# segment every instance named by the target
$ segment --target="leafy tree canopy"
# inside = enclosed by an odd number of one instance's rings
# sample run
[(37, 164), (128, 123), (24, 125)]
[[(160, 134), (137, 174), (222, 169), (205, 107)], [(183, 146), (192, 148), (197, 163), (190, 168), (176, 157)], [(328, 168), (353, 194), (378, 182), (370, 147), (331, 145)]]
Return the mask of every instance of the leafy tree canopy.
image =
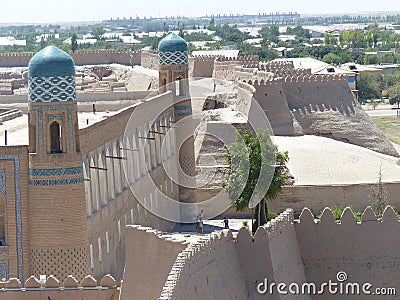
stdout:
[(230, 145), (227, 158), (230, 168), (230, 172), (226, 181), (223, 185), (224, 190), (228, 193), (235, 209), (239, 211), (245, 211), (254, 200), (254, 196), (261, 200), (257, 205), (255, 209), (253, 228), (254, 232), (258, 226), (266, 223), (268, 212), (266, 204), (266, 200), (271, 200), (277, 198), (286, 180), (286, 164), (288, 160), (288, 152), (279, 152), (276, 145), (273, 144), (267, 130), (261, 130), (255, 137), (249, 129), (245, 131), (238, 131), (235, 142)]

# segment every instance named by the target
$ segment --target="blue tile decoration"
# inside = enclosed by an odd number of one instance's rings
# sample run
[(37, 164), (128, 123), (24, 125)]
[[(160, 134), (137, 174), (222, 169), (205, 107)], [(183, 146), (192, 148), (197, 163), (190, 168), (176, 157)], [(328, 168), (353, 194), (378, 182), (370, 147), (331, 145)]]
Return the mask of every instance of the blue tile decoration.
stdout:
[(73, 74), (72, 76), (48, 77), (29, 77), (29, 97), (29, 102), (55, 102), (74, 101), (76, 100), (75, 81)]
[(82, 183), (84, 182), (84, 178), (82, 177), (78, 177), (80, 178), (62, 179), (57, 179), (49, 180), (51, 179), (35, 180), (30, 179), (28, 182), (29, 185), (40, 186), (47, 186), (62, 185), (66, 185)]
[(192, 112), (190, 111), (186, 112), (183, 112), (175, 113), (175, 116), (178, 117), (183, 117), (192, 115)]
[(7, 198), (6, 181), (6, 169), (1, 169), (0, 172), (0, 192), (5, 196), (3, 197)]
[(61, 114), (49, 114), (48, 117), (48, 122), (52, 122), (53, 120), (57, 120), (62, 121), (63, 119), (63, 115)]
[(28, 182), (29, 185), (40, 186), (64, 185), (75, 184), (80, 183), (84, 181), (83, 176), (83, 166), (76, 166), (78, 167), (61, 168), (45, 169), (37, 168), (33, 169), (29, 169), (29, 175), (32, 177), (45, 177), (75, 175), (82, 175), (76, 178), (69, 178), (47, 179), (34, 179), (30, 178)]
[(47, 105), (39, 105), (41, 106), (35, 105), (28, 105), (30, 111), (39, 111), (44, 112), (42, 111), (60, 110), (71, 111), (75, 111), (77, 110), (77, 106), (76, 102), (74, 102), (69, 105), (60, 104), (58, 105), (51, 105), (50, 103)]
[(188, 53), (187, 51), (181, 52), (183, 51), (175, 51), (173, 52), (159, 52), (158, 55), (159, 64), (162, 65), (185, 64), (188, 64)]
[(61, 168), (57, 168), (47, 169), (39, 168), (29, 169), (29, 175), (32, 176), (54, 176), (71, 175), (82, 174), (83, 172), (83, 167), (81, 166), (76, 166), (78, 167)]
[(44, 137), (43, 120), (43, 116), (42, 111), (38, 111), (38, 138), (39, 146), (38, 144), (39, 153), (43, 153), (44, 149)]
[(0, 160), (8, 160), (14, 162), (14, 171), (15, 193), (15, 197), (16, 217), (17, 249), (17, 261), (18, 279), (22, 282), (24, 282), (23, 271), (23, 249), (22, 244), (23, 246), (22, 239), (22, 198), (21, 194), (20, 173), (20, 154), (0, 154)]
[(75, 72), (75, 68), (73, 59), (69, 54), (62, 50), (54, 46), (47, 46), (34, 55), (31, 59), (28, 66), (28, 77), (39, 77), (62, 76), (74, 76)]
[(158, 60), (160, 65), (171, 65), (188, 64), (188, 46), (186, 41), (182, 38), (174, 33), (170, 33), (164, 38), (160, 42), (158, 46)]
[(174, 105), (174, 110), (192, 110), (192, 106), (190, 104), (188, 105)]
[(0, 280), (4, 279), (7, 280), (9, 279), (9, 261), (7, 260), (5, 261), (0, 261)]
[(68, 132), (69, 140), (70, 146), (69, 144), (70, 150), (71, 151), (73, 151), (74, 147), (74, 143), (75, 139), (73, 134), (73, 130), (72, 117), (71, 111), (69, 111), (67, 112), (68, 126)]
[(180, 52), (188, 51), (188, 47), (187, 43), (183, 38), (178, 35), (174, 33), (170, 33), (160, 41), (158, 45), (158, 52), (167, 52), (182, 51)]

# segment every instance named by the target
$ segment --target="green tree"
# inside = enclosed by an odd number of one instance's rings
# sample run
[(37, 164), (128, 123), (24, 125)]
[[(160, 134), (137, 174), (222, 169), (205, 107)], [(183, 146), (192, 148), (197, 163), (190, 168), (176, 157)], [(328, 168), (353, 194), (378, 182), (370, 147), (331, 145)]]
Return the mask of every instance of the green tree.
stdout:
[(373, 55), (369, 54), (368, 55), (364, 55), (363, 58), (363, 64), (377, 64), (378, 62), (378, 60), (377, 55)]
[(340, 64), (341, 62), (341, 58), (337, 55), (333, 53), (329, 53), (325, 55), (322, 60), (326, 63), (331, 64)]
[(306, 29), (303, 29), (302, 26), (297, 26), (294, 28), (292, 28), (291, 33), (292, 34), (302, 38), (309, 39), (311, 38), (310, 30)]
[(398, 55), (394, 53), (386, 53), (382, 56), (381, 61), (381, 63), (386, 63), (393, 64), (398, 62)]
[(391, 105), (397, 104), (397, 107), (400, 108), (400, 83), (399, 83), (395, 85), (389, 88), (388, 87), (389, 101)]
[(372, 75), (367, 73), (360, 73), (357, 77), (357, 81), (356, 83), (358, 91), (359, 89), (359, 94), (358, 92), (360, 102), (363, 102), (368, 99), (372, 99), (381, 98), (381, 90), (380, 83), (377, 76)]
[(376, 27), (375, 27), (368, 29), (367, 38), (367, 42), (369, 47), (375, 47), (377, 46), (378, 38), (378, 31)]
[(268, 43), (267, 41), (271, 42), (278, 43), (279, 39), (278, 40), (279, 34), (279, 26), (277, 25), (273, 25), (269, 26), (266, 26), (262, 27), (261, 31), (259, 32), (265, 42), (266, 42), (267, 45)]
[(325, 45), (337, 45), (337, 39), (334, 35), (327, 33), (325, 33), (324, 38)]
[(210, 30), (215, 30), (215, 24), (216, 26), (215, 21), (214, 17), (212, 17), (209, 23), (208, 28)]
[[(227, 158), (230, 168), (230, 172), (226, 181), (224, 182), (223, 187), (228, 194), (233, 203), (233, 207), (238, 211), (243, 211), (247, 210), (252, 199), (253, 191), (262, 200), (256, 205), (253, 216), (253, 233), (255, 233), (256, 229), (267, 222), (268, 210), (266, 201), (277, 198), (286, 180), (286, 164), (288, 160), (288, 152), (279, 152), (276, 145), (273, 144), (267, 131), (262, 129), (255, 137), (250, 130), (237, 132), (235, 142), (230, 145)], [(257, 183), (266, 186), (271, 178), (273, 178), (265, 194), (260, 195)]]
[(102, 37), (105, 32), (104, 28), (100, 26), (96, 26), (92, 31), (91, 33), (95, 39), (100, 40), (103, 38), (104, 37)]
[(77, 39), (78, 37), (76, 32), (74, 32), (71, 37), (71, 49), (73, 53), (77, 50), (78, 46)]

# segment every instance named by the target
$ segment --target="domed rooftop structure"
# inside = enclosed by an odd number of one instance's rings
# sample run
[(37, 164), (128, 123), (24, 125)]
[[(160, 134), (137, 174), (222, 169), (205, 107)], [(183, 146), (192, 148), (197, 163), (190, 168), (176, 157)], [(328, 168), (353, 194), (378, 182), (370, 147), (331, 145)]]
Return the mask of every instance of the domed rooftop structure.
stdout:
[(43, 49), (34, 55), (31, 59), (28, 66), (28, 75), (31, 77), (47, 77), (70, 76), (74, 76), (75, 72), (74, 62), (71, 56), (65, 52), (58, 48), (54, 46), (48, 46)]
[(187, 43), (184, 39), (177, 35), (173, 33), (169, 33), (166, 37), (161, 40), (158, 46), (158, 56), (160, 65), (183, 64), (188, 64), (188, 47)]
[(161, 40), (158, 46), (158, 51), (161, 52), (167, 52), (184, 51), (188, 51), (188, 46), (186, 41), (182, 38), (174, 33), (169, 33), (166, 37)]
[(54, 46), (48, 46), (34, 55), (29, 62), (28, 69), (29, 102), (34, 102), (38, 103), (49, 102), (53, 103), (55, 102), (76, 101), (75, 77), (75, 69), (74, 62), (71, 56), (65, 52)]

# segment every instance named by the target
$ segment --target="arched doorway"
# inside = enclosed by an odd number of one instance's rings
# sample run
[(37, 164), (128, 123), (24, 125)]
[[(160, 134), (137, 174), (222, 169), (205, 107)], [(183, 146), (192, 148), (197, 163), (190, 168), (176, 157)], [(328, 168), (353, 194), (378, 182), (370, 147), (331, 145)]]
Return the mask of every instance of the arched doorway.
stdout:
[(61, 153), (61, 127), (57, 122), (53, 122), (50, 126), (50, 152), (53, 153)]

